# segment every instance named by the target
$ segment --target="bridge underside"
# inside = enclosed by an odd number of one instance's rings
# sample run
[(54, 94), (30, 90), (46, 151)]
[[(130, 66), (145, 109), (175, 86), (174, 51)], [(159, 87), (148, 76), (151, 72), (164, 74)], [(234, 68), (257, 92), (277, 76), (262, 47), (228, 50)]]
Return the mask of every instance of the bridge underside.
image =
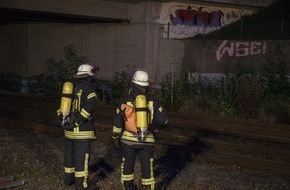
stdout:
[(26, 10), (16, 9), (4, 8), (0, 8), (0, 24), (24, 23), (39, 22), (49, 22), (70, 23), (113, 23), (124, 22), (128, 22), (128, 19), (107, 18), (101, 17), (90, 16), (78, 15), (71, 14), (55, 13), (39, 11)]
[(1, 0), (0, 5), (0, 24), (6, 24), (18, 22), (50, 22), (73, 23), (91, 23), (114, 22), (123, 22), (129, 20), (130, 3), (123, 3), (107, 1), (86, 0), (82, 1), (74, 0), (52, 0), (48, 1), (44, 0)]
[[(75, 0), (49, 0), (51, 1), (43, 0), (1, 0), (0, 5), (0, 24), (38, 22), (50, 22), (73, 23), (95, 23), (128, 22), (130, 18), (130, 5), (142, 2), (144, 0), (85, 0), (81, 1)], [(238, 0), (200, 0), (195, 2), (237, 5), (242, 6), (265, 7), (269, 5), (272, 0), (258, 0), (254, 2), (249, 0), (242, 1)], [(179, 0), (172, 1), (170, 0), (154, 0), (154, 1), (163, 3), (174, 2), (185, 2), (192, 3), (192, 0), (185, 1)]]

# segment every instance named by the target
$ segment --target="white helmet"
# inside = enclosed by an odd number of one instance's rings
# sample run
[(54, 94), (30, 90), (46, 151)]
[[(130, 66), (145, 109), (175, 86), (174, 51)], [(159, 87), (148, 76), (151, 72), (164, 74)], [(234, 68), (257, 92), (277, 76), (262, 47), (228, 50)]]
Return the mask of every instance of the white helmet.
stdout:
[(94, 76), (96, 71), (100, 69), (97, 67), (95, 67), (90, 64), (83, 64), (78, 67), (77, 75), (76, 73), (75, 78), (83, 78), (91, 76)]
[(138, 85), (143, 86), (149, 86), (149, 77), (147, 72), (143, 70), (137, 70), (134, 74), (132, 80), (132, 82)]

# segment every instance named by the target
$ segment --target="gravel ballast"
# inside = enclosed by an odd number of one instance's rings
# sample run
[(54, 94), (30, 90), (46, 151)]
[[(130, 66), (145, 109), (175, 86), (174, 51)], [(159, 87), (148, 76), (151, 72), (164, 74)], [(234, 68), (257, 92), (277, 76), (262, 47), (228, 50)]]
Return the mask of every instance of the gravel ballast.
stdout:
[[(5, 176), (12, 175), (17, 179), (22, 179), (26, 182), (21, 186), (15, 187), (12, 189), (39, 190), (74, 190), (75, 186), (66, 186), (63, 181), (63, 137), (58, 137), (39, 133), (28, 130), (6, 126), (0, 126), (0, 176)], [(155, 172), (157, 189), (176, 190), (254, 190), (283, 190), (290, 189), (290, 177), (269, 173), (230, 166), (203, 163), (182, 157), (172, 157), (156, 152), (155, 157)], [(109, 190), (121, 190), (120, 173), (120, 152), (109, 144), (103, 142), (95, 141), (93, 142), (90, 166), (90, 183), (94, 189)], [(140, 186), (140, 164), (138, 159), (135, 166), (135, 177), (137, 186)]]

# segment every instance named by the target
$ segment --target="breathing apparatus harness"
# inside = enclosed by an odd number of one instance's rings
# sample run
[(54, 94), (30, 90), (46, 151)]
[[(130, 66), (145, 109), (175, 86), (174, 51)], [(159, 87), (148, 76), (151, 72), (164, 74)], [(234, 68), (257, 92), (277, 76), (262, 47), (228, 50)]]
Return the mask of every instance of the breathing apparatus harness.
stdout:
[(123, 111), (124, 115), (125, 125), (125, 129), (130, 132), (134, 133), (137, 138), (139, 142), (145, 142), (145, 139), (148, 134), (152, 132), (154, 135), (152, 128), (153, 124), (152, 120), (150, 124), (151, 113), (148, 107), (148, 97), (146, 96), (148, 88), (141, 87), (138, 85), (133, 84), (132, 88), (129, 92), (129, 94), (131, 98), (131, 105), (123, 104), (121, 106), (121, 110)]
[(81, 98), (82, 97), (76, 93), (80, 90), (75, 87), (74, 86), (72, 82), (65, 82), (63, 86), (62, 96), (61, 101), (60, 109), (58, 111), (58, 115), (62, 117), (61, 119), (61, 123), (60, 124), (62, 128), (66, 130), (70, 130), (87, 122), (90, 122), (93, 118), (93, 116), (91, 116), (85, 120), (81, 122), (77, 121), (77, 115), (78, 115), (81, 108), (77, 109), (77, 104), (79, 104)]

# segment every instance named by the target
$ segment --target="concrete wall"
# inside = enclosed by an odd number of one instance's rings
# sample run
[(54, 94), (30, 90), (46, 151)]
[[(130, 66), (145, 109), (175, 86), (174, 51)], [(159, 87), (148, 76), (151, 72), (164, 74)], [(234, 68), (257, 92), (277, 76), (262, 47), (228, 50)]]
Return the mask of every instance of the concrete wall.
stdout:
[(279, 45), (280, 49), (284, 52), (285, 57), (284, 61), (288, 64), (288, 73), (290, 73), (290, 55), (286, 52), (290, 52), (290, 40), (284, 41), (260, 40), (185, 40), (183, 66), (186, 66), (186, 68), (195, 67), (202, 73), (222, 73), (231, 69), (235, 68), (237, 63), (244, 63), (249, 66), (258, 66), (262, 63), (266, 63), (269, 58), (274, 56), (270, 53), (274, 50), (276, 50)]
[[(46, 64), (49, 59), (55, 58), (56, 60), (60, 60), (64, 59), (64, 55), (63, 48), (70, 44), (75, 44), (78, 50), (80, 55), (88, 57), (90, 61), (100, 66), (102, 70), (101, 75), (105, 77), (111, 75), (113, 71), (124, 70), (126, 65), (134, 63), (137, 65), (143, 65), (144, 57), (144, 49), (142, 36), (144, 32), (140, 26), (136, 25), (128, 27), (128, 24), (101, 25), (91, 24), (78, 25), (64, 24), (28, 24), (26, 25), (10, 25), (0, 26), (2, 33), (1, 37), (5, 43), (3, 47), (1, 44), (1, 52), (4, 52), (1, 56), (1, 65), (1, 69), (12, 72), (13, 71), (25, 76), (29, 76), (35, 74), (47, 72), (46, 68)], [(23, 65), (22, 67), (18, 67), (18, 65)]]
[(172, 56), (175, 62), (181, 62), (183, 54), (183, 42), (163, 38), (162, 31), (163, 26), (153, 22), (152, 11), (152, 4), (155, 6), (161, 6), (158, 4), (152, 3), (141, 3), (131, 7), (131, 23), (109, 24), (57, 24), (53, 23), (41, 24), (22, 24), (0, 25), (0, 34), (0, 52), (1, 72), (14, 72), (26, 77), (43, 73), (49, 73), (47, 66), (48, 60), (53, 58), (57, 60), (64, 60), (64, 55), (63, 48), (70, 44), (75, 44), (78, 50), (80, 55), (88, 57), (91, 62), (96, 64), (102, 69), (98, 76), (101, 78), (109, 78), (113, 76), (114, 72), (125, 70), (127, 65), (145, 68), (149, 73), (153, 80), (160, 80), (163, 74), (171, 71)]
[(27, 72), (27, 61), (26, 55), (27, 57), (27, 51), (25, 51), (27, 48), (27, 35), (26, 26), (12, 25), (10, 26), (0, 26), (0, 71), (3, 72), (10, 72), (19, 73), (23, 74)]
[[(50, 70), (47, 69), (47, 63), (49, 59), (63, 60), (64, 56), (63, 48), (70, 44), (75, 44), (78, 50), (80, 55), (88, 57), (90, 61), (97, 65), (102, 69), (99, 73), (99, 78), (111, 78), (115, 72), (125, 70), (127, 65), (145, 68), (149, 73), (153, 81), (159, 82), (164, 74), (172, 71), (177, 72), (181, 70), (184, 66), (193, 66), (198, 68), (200, 72), (211, 73), (216, 73), (223, 72), (224, 68), (229, 68), (239, 61), (245, 60), (252, 64), (265, 59), (267, 51), (272, 43), (281, 43), (285, 52), (289, 52), (290, 41), (275, 42), (267, 41), (244, 41), (210, 40), (168, 39), (163, 37), (164, 25), (153, 22), (158, 18), (161, 4), (153, 2), (143, 2), (135, 4), (130, 7), (130, 23), (108, 24), (58, 24), (54, 23), (34, 24), (20, 24), (0, 25), (0, 73), (7, 72), (14, 72), (26, 77), (43, 73), (50, 74)], [(289, 64), (289, 55), (286, 55), (286, 60)]]
[(229, 4), (234, 5), (232, 4), (247, 6), (265, 7), (269, 6), (272, 3), (276, 1), (277, 0), (198, 0), (201, 2), (210, 2)]
[(12, 0), (14, 1), (8, 0), (0, 0), (0, 8), (17, 9), (21, 10), (42, 12), (51, 13), (65, 14), (72, 15), (76, 15), (84, 17), (88, 17), (95, 18), (93, 17), (102, 18), (117, 19), (124, 20), (128, 20), (129, 14), (129, 3), (122, 3), (106, 1), (97, 0), (51, 0)]
[(160, 36), (160, 33), (156, 27), (148, 25), (148, 29), (143, 29), (147, 27), (142, 24), (109, 24), (105, 25), (91, 24), (74, 25), (68, 24), (28, 24), (24, 25), (10, 25), (0, 26), (0, 54), (1, 72), (14, 72), (26, 77), (37, 74), (44, 73), (48, 73), (47, 64), (49, 59), (64, 60), (64, 55), (63, 48), (70, 44), (75, 44), (80, 55), (88, 57), (91, 62), (97, 64), (101, 69), (100, 76), (105, 78), (112, 77), (113, 73), (117, 71), (121, 71), (126, 69), (126, 65), (134, 65), (138, 67), (146, 68), (153, 76), (156, 72), (164, 73), (164, 71), (169, 72), (167, 63), (171, 63), (171, 55), (174, 52), (181, 52), (183, 46), (181, 41), (169, 40), (149, 37), (145, 38), (147, 32)]

